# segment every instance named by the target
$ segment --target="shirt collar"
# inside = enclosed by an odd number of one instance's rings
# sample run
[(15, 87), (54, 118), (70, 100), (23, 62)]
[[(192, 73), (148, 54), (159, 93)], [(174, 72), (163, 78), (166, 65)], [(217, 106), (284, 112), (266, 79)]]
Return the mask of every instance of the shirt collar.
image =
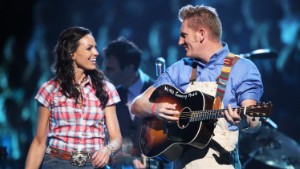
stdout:
[(204, 67), (208, 64), (212, 64), (217, 65), (221, 64), (222, 65), (224, 61), (224, 59), (229, 53), (229, 49), (227, 43), (223, 42), (222, 43), (223, 48), (219, 50), (219, 51), (212, 55), (208, 62), (209, 63), (204, 63), (204, 62), (198, 59), (190, 58), (186, 57), (183, 59), (185, 64), (192, 66), (193, 61), (196, 61), (200, 67)]
[(83, 82), (83, 86), (86, 86), (88, 84), (92, 85), (92, 81), (90, 75), (87, 75), (87, 79)]
[(209, 63), (216, 65), (223, 65), (224, 61), (224, 58), (229, 54), (229, 50), (228, 45), (224, 42), (222, 42), (222, 46), (224, 47), (217, 52), (210, 58)]

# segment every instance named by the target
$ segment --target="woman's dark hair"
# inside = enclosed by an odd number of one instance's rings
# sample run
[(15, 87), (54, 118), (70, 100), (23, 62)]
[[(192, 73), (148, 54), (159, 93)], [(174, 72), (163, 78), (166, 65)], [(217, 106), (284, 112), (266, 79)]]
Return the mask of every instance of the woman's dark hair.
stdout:
[[(73, 84), (75, 75), (73, 65), (72, 55), (76, 50), (79, 44), (79, 40), (83, 37), (88, 34), (92, 35), (91, 31), (85, 28), (74, 26), (76, 27), (71, 27), (63, 31), (60, 35), (57, 43), (53, 51), (53, 54), (55, 58), (54, 67), (56, 75), (55, 80), (60, 82), (60, 86), (62, 90), (62, 93), (68, 97), (74, 97), (77, 101), (81, 93), (76, 89), (74, 82)], [(96, 96), (100, 101), (103, 109), (107, 103), (108, 99), (108, 93), (104, 89), (104, 85), (103, 80), (106, 79), (102, 71), (97, 68), (95, 69), (84, 72), (91, 77), (93, 88), (96, 89)]]

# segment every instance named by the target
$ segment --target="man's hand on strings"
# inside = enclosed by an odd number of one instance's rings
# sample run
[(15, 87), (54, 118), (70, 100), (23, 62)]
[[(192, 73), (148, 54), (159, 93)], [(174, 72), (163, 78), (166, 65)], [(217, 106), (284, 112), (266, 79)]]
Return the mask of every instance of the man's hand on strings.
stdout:
[(152, 107), (152, 109), (151, 113), (157, 117), (161, 119), (167, 119), (165, 120), (175, 121), (179, 120), (179, 118), (180, 112), (176, 110), (176, 104), (164, 103), (154, 103)]
[(240, 115), (238, 114), (237, 109), (232, 109), (231, 105), (229, 104), (228, 106), (228, 110), (225, 110), (224, 113), (225, 117), (229, 123), (230, 123), (234, 125), (238, 125), (241, 121), (242, 120)]

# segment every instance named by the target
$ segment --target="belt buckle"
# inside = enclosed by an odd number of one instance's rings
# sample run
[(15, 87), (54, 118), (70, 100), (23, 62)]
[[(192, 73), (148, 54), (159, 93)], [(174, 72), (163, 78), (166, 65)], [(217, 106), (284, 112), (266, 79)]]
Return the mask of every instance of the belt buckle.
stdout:
[(71, 155), (71, 163), (75, 166), (85, 166), (86, 163), (89, 159), (89, 153), (88, 153), (84, 151), (73, 151)]

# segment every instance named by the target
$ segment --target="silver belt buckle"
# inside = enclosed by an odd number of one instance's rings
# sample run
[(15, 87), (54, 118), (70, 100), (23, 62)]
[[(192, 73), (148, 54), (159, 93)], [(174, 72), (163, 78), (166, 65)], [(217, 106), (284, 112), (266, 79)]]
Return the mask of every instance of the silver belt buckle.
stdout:
[(88, 153), (84, 151), (73, 151), (71, 155), (71, 163), (75, 166), (85, 166), (85, 165), (89, 159), (90, 157), (89, 158), (89, 153)]

